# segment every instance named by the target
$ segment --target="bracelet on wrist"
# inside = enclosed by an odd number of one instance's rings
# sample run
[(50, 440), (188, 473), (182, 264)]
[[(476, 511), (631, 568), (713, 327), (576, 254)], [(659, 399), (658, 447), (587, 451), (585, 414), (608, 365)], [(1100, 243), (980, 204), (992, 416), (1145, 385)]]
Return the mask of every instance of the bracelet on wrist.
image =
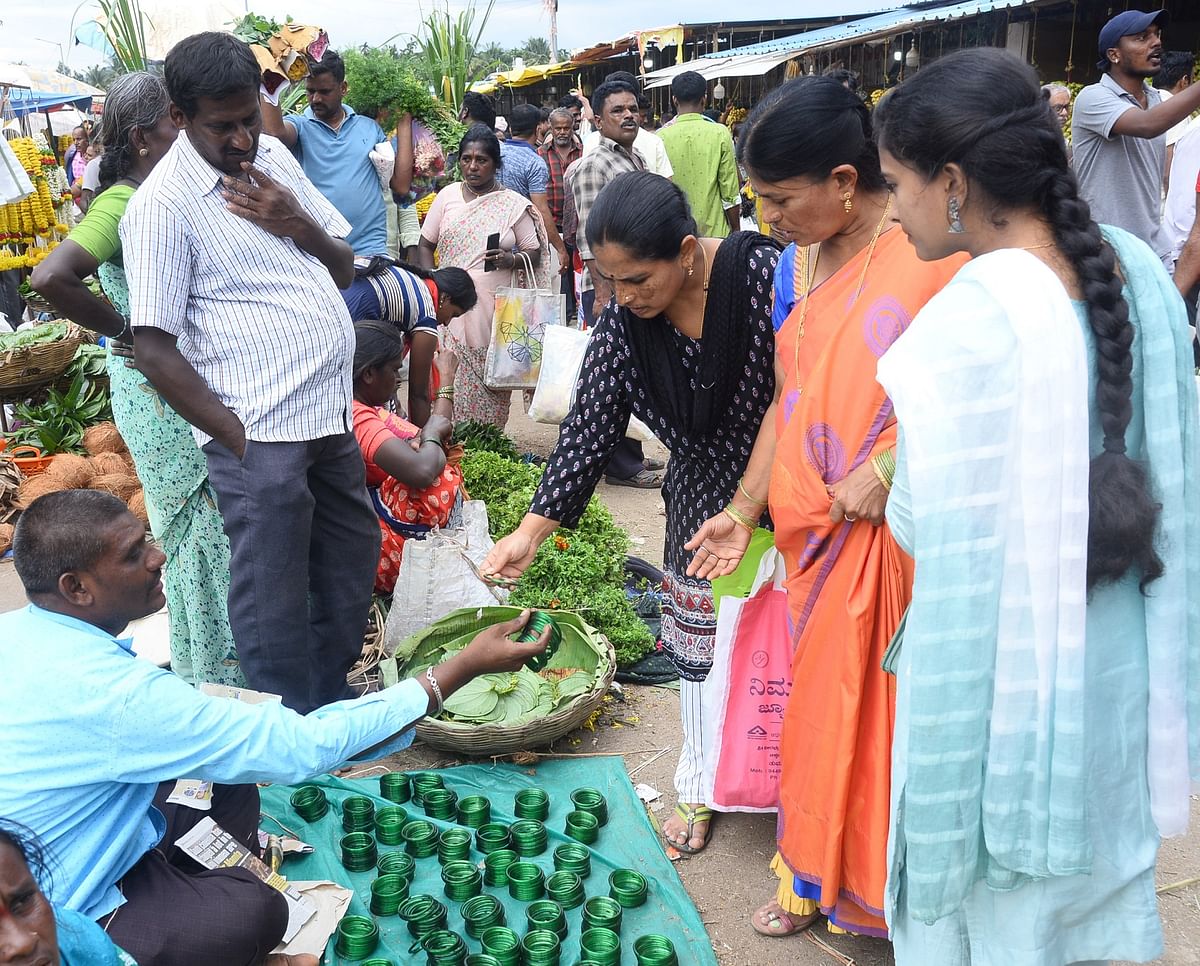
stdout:
[(749, 517), (738, 510), (730, 504), (725, 506), (722, 512), (735, 522), (734, 523), (746, 530), (749, 534), (753, 535), (756, 529), (755, 522)]
[(435, 701), (436, 707), (429, 715), (435, 717), (441, 713), (443, 709), (444, 703), (442, 692), (439, 684), (434, 673), (433, 667), (429, 667), (426, 671), (425, 676)]
[(765, 507), (768, 503), (768, 499), (760, 499), (751, 495), (745, 487), (743, 479), (738, 481), (738, 491), (751, 503), (757, 506)]
[(435, 399), (439, 399), (454, 400), (455, 396), (455, 389), (453, 385), (444, 387), (438, 389), (435, 394)]
[(444, 454), (448, 455), (447, 447), (442, 442), (439, 438), (433, 437), (426, 438), (422, 437), (420, 445), (422, 447), (427, 444), (433, 444), (438, 446)]
[(870, 464), (873, 471), (885, 489), (890, 492), (893, 483), (895, 470), (895, 460), (894, 449), (890, 449), (881, 452), (871, 459)]

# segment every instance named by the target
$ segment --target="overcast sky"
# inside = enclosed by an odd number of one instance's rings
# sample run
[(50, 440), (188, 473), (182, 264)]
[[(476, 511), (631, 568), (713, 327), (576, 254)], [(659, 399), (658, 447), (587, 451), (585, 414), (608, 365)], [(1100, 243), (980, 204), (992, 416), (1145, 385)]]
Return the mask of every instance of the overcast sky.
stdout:
[[(559, 47), (568, 50), (615, 38), (631, 30), (661, 26), (680, 21), (709, 22), (731, 17), (729, 0), (692, 0), (688, 3), (639, 0), (559, 0)], [(428, 12), (430, 3), (419, 4), (413, 0), (343, 0), (334, 4), (324, 0), (247, 0), (253, 11), (282, 20), (289, 14), (298, 22), (323, 25), (337, 48), (364, 43), (378, 44), (392, 35), (414, 31), (419, 24), (422, 6)], [(60, 46), (71, 68), (82, 69), (101, 61), (89, 48), (72, 45), (71, 22), (80, 4), (75, 0), (6, 0), (0, 4), (0, 62), (23, 61), (34, 66), (53, 68), (58, 61)], [(482, 41), (512, 46), (532, 35), (548, 36), (548, 19), (541, 0), (498, 0)], [(898, 6), (885, 0), (794, 0), (785, 7), (790, 17), (815, 16), (837, 12), (866, 12)], [(736, 5), (737, 20), (779, 17), (783, 9), (777, 0), (744, 0)], [(164, 7), (176, 15), (211, 6), (202, 0), (143, 0), (144, 9)], [(76, 20), (86, 20), (94, 6), (85, 0)], [(243, 9), (240, 0), (227, 0), (235, 10)]]

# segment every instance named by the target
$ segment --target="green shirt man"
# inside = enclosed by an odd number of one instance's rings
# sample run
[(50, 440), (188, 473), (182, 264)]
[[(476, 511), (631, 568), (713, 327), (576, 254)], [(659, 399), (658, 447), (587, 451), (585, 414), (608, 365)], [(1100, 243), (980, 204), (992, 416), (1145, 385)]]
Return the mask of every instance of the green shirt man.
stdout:
[(700, 113), (704, 107), (707, 82), (698, 72), (686, 71), (673, 78), (671, 89), (678, 116), (659, 132), (674, 170), (673, 179), (685, 193), (702, 236), (723, 238), (739, 228), (740, 214), (739, 182), (732, 138), (726, 126), (711, 121)]

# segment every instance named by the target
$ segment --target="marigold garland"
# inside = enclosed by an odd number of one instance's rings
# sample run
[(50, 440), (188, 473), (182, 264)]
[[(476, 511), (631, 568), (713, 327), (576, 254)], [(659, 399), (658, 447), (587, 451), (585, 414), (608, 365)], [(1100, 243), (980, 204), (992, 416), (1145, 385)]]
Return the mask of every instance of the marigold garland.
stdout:
[(74, 222), (73, 203), (65, 174), (50, 151), (44, 136), (36, 135), (31, 138), (17, 138), (9, 142), (9, 146), (29, 177), (34, 189), (32, 193), (19, 201), (0, 207), (0, 271), (33, 267), (45, 258), (69, 232)]

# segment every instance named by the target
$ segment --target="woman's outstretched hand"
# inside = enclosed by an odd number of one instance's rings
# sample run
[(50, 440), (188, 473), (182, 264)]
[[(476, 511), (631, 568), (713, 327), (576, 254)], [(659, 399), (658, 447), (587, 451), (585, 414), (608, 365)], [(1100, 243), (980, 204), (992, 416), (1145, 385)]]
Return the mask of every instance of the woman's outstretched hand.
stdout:
[(685, 549), (695, 551), (687, 570), (687, 576), (710, 580), (732, 573), (740, 563), (749, 545), (751, 534), (722, 511), (705, 521), (690, 540), (685, 545)]
[(518, 579), (526, 570), (534, 558), (538, 549), (538, 543), (518, 529), (496, 543), (480, 567), (480, 572), (484, 579), (496, 583), (510, 583)]

